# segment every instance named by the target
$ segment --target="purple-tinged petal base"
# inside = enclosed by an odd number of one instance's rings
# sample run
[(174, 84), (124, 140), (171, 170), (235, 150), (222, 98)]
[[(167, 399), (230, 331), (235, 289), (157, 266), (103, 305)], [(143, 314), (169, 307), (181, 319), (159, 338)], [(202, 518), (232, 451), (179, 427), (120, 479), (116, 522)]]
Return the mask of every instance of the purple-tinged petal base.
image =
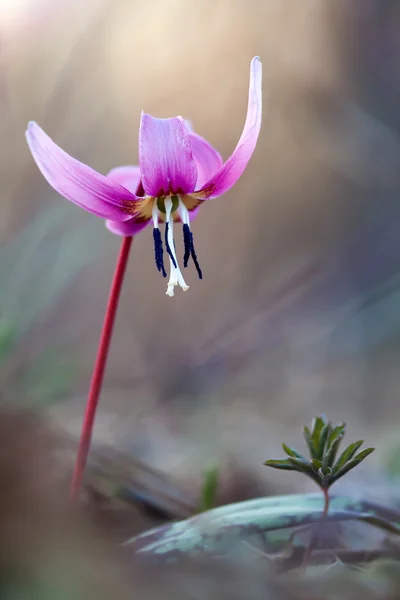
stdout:
[(197, 170), (195, 161), (193, 157), (188, 128), (181, 117), (162, 119), (155, 118), (148, 114), (142, 113), (139, 135), (139, 160), (143, 186), (145, 193), (150, 196), (157, 197), (166, 196), (170, 194), (191, 193), (195, 188), (197, 177)]

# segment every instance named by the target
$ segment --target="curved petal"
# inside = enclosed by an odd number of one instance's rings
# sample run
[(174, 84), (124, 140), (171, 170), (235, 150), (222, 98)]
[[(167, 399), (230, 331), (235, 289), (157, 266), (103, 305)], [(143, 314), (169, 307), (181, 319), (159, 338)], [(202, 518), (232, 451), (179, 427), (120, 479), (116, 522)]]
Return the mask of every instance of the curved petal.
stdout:
[(218, 151), (213, 148), (206, 140), (194, 132), (190, 132), (190, 138), (193, 156), (197, 166), (197, 177), (196, 188), (200, 188), (223, 166), (223, 161), (221, 156)]
[(130, 218), (123, 222), (118, 221), (106, 220), (106, 226), (108, 230), (117, 235), (128, 237), (134, 236), (147, 226), (152, 221), (151, 219), (138, 221), (134, 218)]
[(143, 186), (147, 195), (155, 197), (165, 196), (169, 194), (190, 193), (196, 188), (197, 170), (191, 147), (189, 132), (182, 117), (159, 119), (142, 112), (139, 134), (139, 160)]
[(243, 131), (238, 143), (233, 153), (220, 169), (196, 192), (197, 197), (206, 199), (209, 198), (214, 198), (221, 195), (230, 189), (237, 181), (244, 171), (255, 149), (261, 127), (262, 109), (262, 66), (259, 57), (256, 57), (251, 61), (249, 94), (247, 115)]
[(141, 175), (139, 166), (134, 166), (128, 165), (126, 166), (120, 166), (113, 169), (107, 174), (107, 177), (120, 184), (128, 190), (134, 194), (136, 194), (141, 181)]
[(31, 121), (26, 132), (26, 138), (35, 162), (48, 182), (58, 193), (87, 211), (104, 218), (110, 218), (114, 220), (125, 220), (130, 217), (123, 211), (127, 203), (133, 203), (137, 197), (124, 187), (80, 162), (69, 155), (53, 142), (49, 136), (35, 123)]

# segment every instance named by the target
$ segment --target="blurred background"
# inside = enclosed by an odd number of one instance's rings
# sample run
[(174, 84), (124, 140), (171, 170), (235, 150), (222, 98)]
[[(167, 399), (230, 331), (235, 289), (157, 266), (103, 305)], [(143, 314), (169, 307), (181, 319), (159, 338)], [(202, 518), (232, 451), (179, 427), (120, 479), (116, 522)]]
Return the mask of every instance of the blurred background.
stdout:
[(95, 433), (95, 446), (129, 455), (173, 478), (190, 498), (198, 495), (204, 470), (218, 464), (226, 500), (313, 487), (301, 478), (266, 470), (262, 461), (281, 456), (280, 442), (300, 443), (302, 426), (321, 411), (334, 421), (347, 420), (352, 438), (362, 437), (379, 449), (346, 485), (358, 493), (386, 462), (388, 449), (396, 442), (400, 413), (398, 397), (400, 333), (400, 4), (390, 0), (303, 0), (297, 3), (286, 0), (83, 0), (0, 0), (1, 85), (0, 92), (1, 177), (0, 322), (1, 394), (4, 402), (43, 409), (69, 436), (78, 434), (119, 242), (99, 220), (60, 198), (42, 178), (25, 144), (24, 133), (28, 120), (36, 120), (64, 150), (103, 173), (117, 165), (138, 163), (138, 129), (141, 109), (159, 117), (182, 115), (227, 158), (240, 137), (246, 113), (250, 59), (259, 54), (264, 72), (263, 128), (256, 151), (240, 182), (224, 197), (204, 205), (193, 227), (204, 280), (199, 282), (192, 266), (185, 277), (191, 290), (170, 300), (154, 263), (151, 230), (140, 233), (134, 243), (116, 326)]

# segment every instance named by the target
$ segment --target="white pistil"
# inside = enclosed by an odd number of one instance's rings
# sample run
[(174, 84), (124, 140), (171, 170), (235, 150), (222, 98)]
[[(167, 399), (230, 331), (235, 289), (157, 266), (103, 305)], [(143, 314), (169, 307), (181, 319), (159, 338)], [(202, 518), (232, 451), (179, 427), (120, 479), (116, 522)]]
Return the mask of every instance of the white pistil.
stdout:
[(167, 287), (166, 294), (171, 297), (174, 295), (174, 287), (179, 284), (181, 288), (185, 291), (189, 289), (189, 287), (186, 283), (179, 268), (174, 244), (173, 233), (173, 216), (171, 219), (172, 201), (169, 197), (165, 199), (166, 222), (168, 225), (168, 232), (167, 236), (168, 244), (176, 265), (175, 267), (170, 256), (170, 278)]

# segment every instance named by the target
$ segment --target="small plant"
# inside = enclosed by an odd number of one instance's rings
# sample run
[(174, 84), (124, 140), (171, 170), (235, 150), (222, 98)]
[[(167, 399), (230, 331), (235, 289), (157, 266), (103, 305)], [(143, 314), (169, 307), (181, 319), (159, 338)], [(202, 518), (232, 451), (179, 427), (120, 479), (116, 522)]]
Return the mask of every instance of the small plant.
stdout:
[[(155, 564), (164, 564), (201, 555), (218, 558), (242, 556), (243, 549), (249, 550), (251, 556), (266, 561), (274, 573), (282, 573), (295, 569), (314, 568), (306, 575), (325, 574), (331, 566), (348, 574), (371, 563), (387, 559), (399, 562), (400, 513), (392, 508), (362, 499), (352, 499), (341, 495), (329, 496), (332, 484), (363, 461), (375, 449), (369, 448), (360, 451), (363, 441), (356, 441), (339, 453), (339, 449), (346, 430), (344, 422), (335, 426), (322, 415), (313, 420), (311, 428), (304, 427), (304, 434), (310, 455), (307, 459), (292, 448), (282, 444), (288, 458), (265, 461), (267, 466), (304, 473), (317, 483), (324, 496), (324, 505), (321, 511), (321, 494), (293, 494), (260, 498), (213, 508), (218, 474), (216, 468), (205, 472), (201, 506), (198, 512), (208, 509), (206, 514), (196, 514), (183, 521), (171, 523), (136, 536), (125, 543), (135, 554), (155, 560)], [(365, 531), (361, 533), (346, 525), (349, 524), (364, 525)]]
[(283, 443), (283, 448), (289, 458), (273, 460), (267, 460), (264, 465), (277, 469), (295, 471), (306, 474), (322, 489), (325, 501), (323, 517), (327, 515), (329, 508), (329, 489), (336, 481), (358, 465), (370, 454), (374, 451), (374, 448), (368, 448), (358, 452), (363, 443), (362, 439), (351, 444), (337, 457), (340, 445), (345, 434), (346, 428), (345, 422), (334, 426), (324, 416), (322, 415), (313, 419), (310, 429), (304, 426), (304, 435), (310, 455), (308, 460), (295, 450)]

